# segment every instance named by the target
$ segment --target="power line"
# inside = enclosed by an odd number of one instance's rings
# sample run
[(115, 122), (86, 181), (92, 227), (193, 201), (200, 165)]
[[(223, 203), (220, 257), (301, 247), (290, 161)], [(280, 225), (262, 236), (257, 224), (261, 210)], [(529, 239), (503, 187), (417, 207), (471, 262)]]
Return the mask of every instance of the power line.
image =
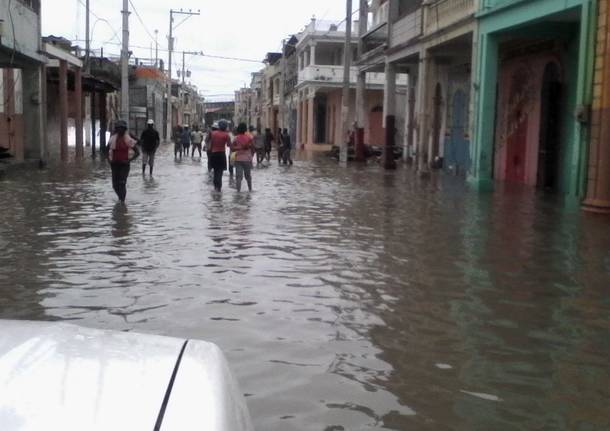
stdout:
[(139, 14), (132, 0), (128, 0), (136, 16), (151, 40), (155, 43), (157, 43), (156, 39), (151, 34), (143, 20)]
[[(264, 62), (260, 60), (249, 59), (245, 58), (235, 57), (223, 56), (208, 54), (201, 52), (197, 56), (210, 58), (217, 59), (237, 61), (255, 63), (260, 64), (264, 64)], [(140, 49), (148, 50), (151, 48), (145, 46), (135, 45), (131, 44), (130, 47)], [(102, 44), (116, 45), (120, 45), (120, 43), (113, 42), (105, 42)], [(159, 48), (159, 51), (164, 52), (169, 52), (168, 49)], [(77, 39), (72, 40), (76, 43), (83, 40)], [(180, 50), (175, 52), (181, 52)]]
[[(98, 15), (90, 8), (89, 9), (89, 13), (92, 15), (99, 21), (105, 22), (110, 28), (113, 33), (114, 33), (113, 38), (114, 39), (115, 37), (118, 41), (122, 40), (118, 37), (117, 31), (107, 19), (103, 18), (102, 18)], [(86, 8), (87, 7), (86, 3), (82, 0), (77, 0), (78, 2)]]

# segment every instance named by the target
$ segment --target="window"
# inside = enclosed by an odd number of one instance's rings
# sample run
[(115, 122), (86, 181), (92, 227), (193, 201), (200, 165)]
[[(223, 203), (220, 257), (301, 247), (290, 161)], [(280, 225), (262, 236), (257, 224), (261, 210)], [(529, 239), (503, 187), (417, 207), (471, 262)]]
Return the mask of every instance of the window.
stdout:
[(40, 0), (18, 0), (20, 3), (28, 7), (38, 14), (40, 13)]
[(420, 8), (423, 0), (398, 0), (398, 10), (399, 18), (414, 12)]

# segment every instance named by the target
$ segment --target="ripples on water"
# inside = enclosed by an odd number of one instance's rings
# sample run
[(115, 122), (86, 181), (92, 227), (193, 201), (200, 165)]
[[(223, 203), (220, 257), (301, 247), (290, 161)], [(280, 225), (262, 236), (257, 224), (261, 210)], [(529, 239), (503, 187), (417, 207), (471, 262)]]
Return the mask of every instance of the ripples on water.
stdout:
[(559, 201), (524, 190), (499, 190), (492, 195), (471, 193), (457, 180), (443, 177), (422, 183), (407, 169), (388, 174), (375, 167), (342, 169), (324, 160), (298, 162), (292, 169), (273, 167), (254, 171), (255, 192), (251, 195), (226, 188), (221, 196), (215, 196), (200, 164), (189, 160), (175, 163), (165, 148), (154, 179), (139, 177), (136, 163), (129, 182), (127, 210), (116, 205), (106, 165), (99, 163), (25, 174), (0, 183), (0, 314), (2, 318), (72, 320), (82, 325), (206, 339), (218, 343), (228, 356), (244, 390), (258, 431), (356, 430), (610, 430), (610, 238), (608, 221), (565, 208)]

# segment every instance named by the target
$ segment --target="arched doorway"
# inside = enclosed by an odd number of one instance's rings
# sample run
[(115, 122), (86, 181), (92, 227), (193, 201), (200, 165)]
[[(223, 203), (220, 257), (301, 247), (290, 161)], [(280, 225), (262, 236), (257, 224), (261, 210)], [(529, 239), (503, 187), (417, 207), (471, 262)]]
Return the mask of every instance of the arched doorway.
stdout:
[(545, 67), (544, 72), (541, 91), (541, 114), (538, 158), (537, 185), (540, 188), (551, 189), (556, 189), (558, 185), (560, 153), (560, 135), (562, 86), (561, 82), (560, 69), (557, 63), (553, 61), (548, 63)]
[(510, 91), (509, 92), (507, 122), (506, 161), (505, 176), (507, 181), (511, 182), (524, 183), (526, 178), (527, 131), (529, 126), (530, 74), (527, 68), (521, 67), (515, 71), (511, 77)]
[(467, 135), (468, 119), (468, 97), (463, 89), (458, 89), (453, 94), (451, 106), (451, 126), (449, 132), (449, 138), (445, 145), (445, 152), (444, 154), (447, 166), (453, 168), (456, 174), (465, 175), (469, 166), (469, 140)]

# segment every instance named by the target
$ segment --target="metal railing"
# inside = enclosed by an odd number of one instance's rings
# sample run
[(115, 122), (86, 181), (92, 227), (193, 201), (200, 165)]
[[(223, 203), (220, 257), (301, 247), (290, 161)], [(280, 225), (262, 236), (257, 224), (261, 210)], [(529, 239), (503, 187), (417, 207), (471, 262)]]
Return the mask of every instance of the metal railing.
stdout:
[(426, 5), (424, 34), (428, 34), (436, 32), (470, 16), (474, 15), (475, 11), (475, 4), (474, 0), (440, 0)]

